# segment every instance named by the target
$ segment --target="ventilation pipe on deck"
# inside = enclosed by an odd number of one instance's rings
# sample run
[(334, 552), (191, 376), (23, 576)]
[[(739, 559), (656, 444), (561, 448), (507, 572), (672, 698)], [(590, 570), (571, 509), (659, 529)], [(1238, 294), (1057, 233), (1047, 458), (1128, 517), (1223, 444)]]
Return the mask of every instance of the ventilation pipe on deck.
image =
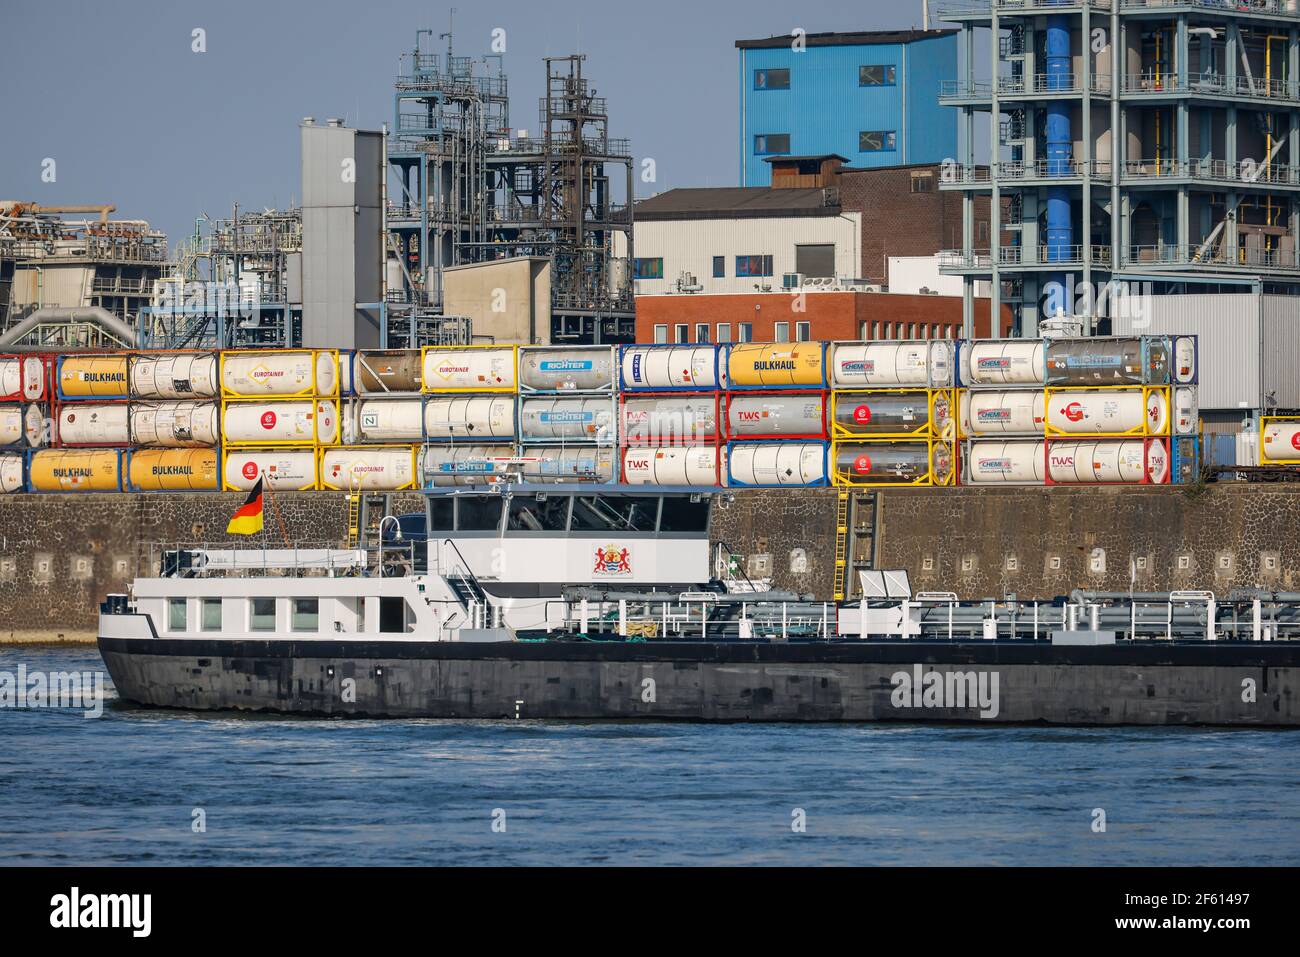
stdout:
[[(1054, 186), (1047, 189), (1046, 216), (1046, 258), (1048, 262), (1064, 262), (1070, 259), (1074, 238), (1069, 188), (1062, 186)], [(1048, 177), (1065, 177), (1071, 175), (1072, 141), (1069, 100), (1049, 101), (1046, 108), (1045, 134)], [(1069, 90), (1073, 88), (1069, 19), (1066, 15), (1052, 15), (1047, 18), (1046, 43), (1046, 84), (1048, 90)], [(1065, 273), (1052, 272), (1047, 275), (1048, 282), (1058, 282), (1064, 290)]]

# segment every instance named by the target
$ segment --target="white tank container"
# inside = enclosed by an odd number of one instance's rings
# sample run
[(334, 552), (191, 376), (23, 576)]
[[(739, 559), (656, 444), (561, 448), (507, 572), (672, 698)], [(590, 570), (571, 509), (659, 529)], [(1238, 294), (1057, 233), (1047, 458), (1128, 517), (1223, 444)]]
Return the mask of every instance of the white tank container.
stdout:
[(214, 447), (220, 443), (219, 420), (219, 403), (200, 401), (168, 401), (164, 402), (139, 402), (130, 404), (129, 415), (131, 442), (138, 446), (175, 447)]
[(734, 394), (729, 397), (727, 409), (728, 434), (733, 437), (823, 437), (826, 432), (826, 395), (822, 394), (806, 396), (773, 396)]
[(718, 436), (717, 403), (713, 396), (659, 396), (651, 398), (625, 398), (622, 406), (623, 442), (630, 445), (655, 445), (694, 442), (706, 442)]
[(586, 398), (526, 398), (522, 400), (520, 416), (520, 436), (523, 441), (563, 440), (611, 442), (615, 439), (615, 411), (612, 399), (604, 397)]
[(1156, 337), (1130, 337), (1126, 338), (1096, 338), (1051, 340), (1047, 345), (1046, 358), (1049, 384), (1087, 386), (1087, 385), (1158, 384), (1168, 383), (1170, 359), (1167, 340)]
[(719, 468), (720, 450), (714, 446), (680, 446), (676, 447), (654, 447), (624, 450), (622, 457), (623, 482), (632, 485), (666, 485), (715, 486), (719, 484)]
[(450, 445), (430, 445), (425, 447), (421, 468), (425, 487), (481, 486), (491, 484), (499, 480), (508, 469), (514, 471), (523, 466), (512, 466), (505, 462), (496, 460), (516, 457), (515, 447), (507, 445), (485, 446)]
[(884, 388), (914, 386), (944, 387), (952, 384), (955, 344), (951, 342), (910, 340), (895, 342), (836, 343), (831, 346), (831, 372), (833, 388)]
[(336, 404), (328, 400), (286, 400), (259, 402), (229, 402), (224, 405), (222, 430), (225, 442), (246, 444), (271, 443), (333, 444), (339, 436), (339, 419)]
[(354, 491), (372, 490), (379, 491), (393, 491), (412, 487), (417, 480), (416, 455), (412, 447), (396, 448), (330, 448), (322, 453), (320, 464), (320, 482), (323, 489)]
[[(869, 435), (885, 433), (913, 433), (926, 427), (930, 419), (930, 394), (924, 391), (904, 393), (838, 393), (835, 400), (835, 423), (842, 430), (855, 435)], [(935, 429), (942, 434), (952, 423), (952, 413), (946, 393), (937, 393), (935, 399)]]
[(129, 370), (129, 391), (132, 398), (149, 399), (174, 399), (213, 398), (219, 394), (218, 359), (214, 353), (187, 354), (140, 355), (133, 358)]
[(1270, 462), (1293, 463), (1300, 463), (1300, 421), (1270, 422), (1261, 430), (1262, 446), (1262, 459)]
[(973, 437), (1004, 435), (1043, 435), (1045, 427), (1046, 394), (1040, 390), (1016, 390), (1010, 391), (963, 391), (960, 400), (962, 426), (964, 434)]
[(1199, 422), (1199, 406), (1196, 386), (1178, 386), (1173, 391), (1173, 432), (1178, 435), (1193, 435), (1197, 433)]
[(256, 483), (260, 474), (265, 478), (265, 485), (275, 490), (302, 490), (317, 488), (317, 466), (315, 450), (309, 449), (287, 449), (248, 451), (231, 451), (226, 454), (223, 473), (225, 487), (238, 490), (250, 490)]
[(1047, 422), (1054, 431), (1070, 434), (1118, 434), (1142, 429), (1145, 420), (1152, 434), (1163, 434), (1167, 429), (1169, 418), (1168, 403), (1164, 392), (1153, 390), (1144, 396), (1141, 389), (1132, 390), (1076, 391), (1052, 392), (1047, 404)]
[(520, 352), (520, 389), (554, 392), (577, 392), (610, 391), (614, 384), (614, 349), (608, 346), (601, 348), (523, 348)]
[(725, 381), (719, 382), (719, 366), (717, 352), (714, 346), (684, 346), (660, 347), (628, 346), (623, 348), (620, 360), (623, 388), (630, 391), (679, 390), (713, 390), (725, 385)]
[(406, 396), (398, 398), (371, 399), (362, 397), (353, 399), (345, 405), (342, 420), (341, 439), (347, 445), (377, 442), (388, 443), (423, 442), (423, 401), (421, 396)]
[(227, 395), (246, 398), (269, 396), (334, 396), (338, 391), (337, 354), (328, 350), (268, 350), (250, 353), (240, 352), (224, 353), (221, 365), (222, 388)]
[(1045, 443), (1040, 440), (1022, 440), (1018, 441), (977, 441), (970, 444), (966, 458), (967, 484), (977, 485), (988, 484), (1043, 484), (1045, 480)]
[(1045, 383), (1046, 354), (1044, 341), (1038, 340), (1019, 340), (1015, 341), (973, 341), (963, 344), (960, 355), (964, 383), (973, 386), (1024, 385)]
[(44, 444), (45, 430), (44, 414), (40, 405), (25, 405), (13, 403), (0, 405), (0, 446), (25, 446), (37, 448)]
[(928, 478), (933, 460), (935, 481), (940, 484), (946, 483), (953, 470), (952, 447), (942, 442), (932, 444), (925, 442), (873, 442), (869, 443), (845, 442), (837, 445), (835, 451), (836, 472), (840, 478), (852, 484), (872, 485), (879, 484), (915, 484)]
[(1197, 340), (1190, 336), (1175, 336), (1173, 340), (1173, 359), (1172, 378), (1174, 383), (1184, 385), (1194, 383), (1197, 377)]
[(827, 484), (826, 445), (822, 443), (743, 443), (732, 446), (729, 451), (727, 472), (729, 485), (758, 486), (810, 486)]
[(1169, 458), (1163, 442), (1157, 440), (1145, 441), (1140, 439), (1112, 440), (1054, 442), (1049, 445), (1047, 453), (1048, 474), (1053, 482), (1086, 484), (1139, 483), (1146, 477), (1151, 483), (1160, 484), (1167, 482), (1169, 474)]
[(11, 493), (23, 491), (23, 455), (8, 453), (0, 455), (0, 493)]
[(609, 483), (614, 481), (615, 459), (616, 451), (609, 447), (553, 447), (544, 446), (540, 447), (525, 447), (522, 453), (524, 457), (537, 458), (537, 462), (526, 462), (521, 466), (524, 482), (553, 483), (582, 482)]
[(514, 391), (517, 387), (516, 358), (514, 349), (508, 348), (431, 348), (426, 350), (423, 360), (423, 385), (426, 392)]
[(62, 445), (108, 446), (130, 444), (129, 407), (125, 402), (109, 403), (77, 402), (60, 405), (56, 424), (58, 441)]
[(501, 396), (449, 397), (436, 396), (428, 399), (424, 409), (424, 422), (429, 440), (445, 439), (479, 441), (512, 440), (516, 432), (515, 402), (513, 398)]
[(0, 397), (9, 398), (18, 398), (28, 401), (37, 401), (45, 394), (46, 380), (44, 363), (34, 357), (1, 357), (0, 362)]

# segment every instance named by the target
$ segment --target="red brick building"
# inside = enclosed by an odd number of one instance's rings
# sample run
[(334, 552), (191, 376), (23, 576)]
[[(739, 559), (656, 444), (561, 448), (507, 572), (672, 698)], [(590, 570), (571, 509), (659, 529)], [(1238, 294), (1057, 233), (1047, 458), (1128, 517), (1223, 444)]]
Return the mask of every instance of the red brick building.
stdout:
[[(958, 338), (961, 334), (962, 304), (961, 297), (832, 291), (808, 291), (800, 295), (781, 292), (742, 294), (674, 294), (637, 296), (636, 303), (636, 338), (638, 342), (755, 341)], [(990, 330), (988, 298), (975, 300), (975, 336), (980, 337), (1007, 335), (1011, 328), (1012, 312), (1004, 306), (999, 330)]]

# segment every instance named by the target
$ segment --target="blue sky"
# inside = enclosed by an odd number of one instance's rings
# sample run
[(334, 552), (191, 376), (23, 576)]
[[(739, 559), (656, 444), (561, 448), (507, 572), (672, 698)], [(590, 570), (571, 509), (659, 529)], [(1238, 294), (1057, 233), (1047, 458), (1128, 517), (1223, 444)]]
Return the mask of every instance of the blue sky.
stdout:
[[(391, 87), (401, 53), (413, 47), (417, 27), (446, 31), (450, 5), (384, 0), (112, 0), (0, 0), (0, 130), (0, 198), (46, 203), (116, 203), (119, 217), (149, 219), (174, 241), (192, 230), (195, 216), (227, 214), (234, 200), (245, 209), (287, 205), (299, 195), (298, 122), (305, 116), (344, 116), (349, 125), (375, 128), (392, 117)], [(499, 0), (491, 4), (460, 3), (455, 16), (456, 55), (488, 53), (493, 28), (505, 28), (513, 126), (535, 131), (546, 55), (586, 53), (585, 72), (608, 102), (612, 136), (630, 138), (635, 157), (656, 159), (658, 188), (737, 184), (737, 39), (789, 33), (796, 26), (811, 32), (919, 27), (922, 0), (892, 4), (803, 1), (795, 7), (772, 0), (589, 2)], [(55, 158), (57, 182), (41, 182), (42, 160)], [(191, 51), (193, 29), (206, 30), (207, 53)]]

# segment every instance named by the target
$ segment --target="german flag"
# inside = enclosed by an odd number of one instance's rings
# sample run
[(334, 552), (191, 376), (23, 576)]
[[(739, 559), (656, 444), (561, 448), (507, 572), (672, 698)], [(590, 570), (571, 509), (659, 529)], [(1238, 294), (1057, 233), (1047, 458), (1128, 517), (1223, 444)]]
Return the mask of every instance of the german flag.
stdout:
[(263, 481), (260, 476), (257, 482), (250, 492), (245, 502), (233, 515), (227, 527), (227, 533), (249, 535), (262, 531), (263, 527)]

